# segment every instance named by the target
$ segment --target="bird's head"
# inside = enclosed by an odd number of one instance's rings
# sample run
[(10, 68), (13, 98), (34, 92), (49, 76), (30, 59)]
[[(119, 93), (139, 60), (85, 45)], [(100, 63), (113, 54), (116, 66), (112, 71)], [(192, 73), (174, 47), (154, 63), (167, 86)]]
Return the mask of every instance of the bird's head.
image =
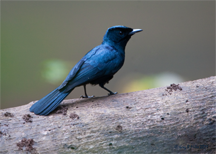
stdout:
[(110, 45), (115, 46), (119, 46), (124, 48), (122, 49), (124, 49), (127, 43), (133, 34), (138, 33), (136, 32), (140, 32), (143, 30), (141, 29), (134, 29), (127, 27), (119, 25), (116, 26), (115, 26), (108, 28), (108, 29), (105, 35), (104, 34), (103, 43), (108, 43)]

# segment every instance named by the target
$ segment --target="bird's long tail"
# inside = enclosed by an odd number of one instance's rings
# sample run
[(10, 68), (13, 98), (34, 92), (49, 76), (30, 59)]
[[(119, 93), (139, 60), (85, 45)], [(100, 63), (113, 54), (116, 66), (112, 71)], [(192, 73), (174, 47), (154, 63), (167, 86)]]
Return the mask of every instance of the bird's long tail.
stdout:
[(68, 92), (61, 91), (60, 92), (58, 88), (57, 88), (50, 93), (41, 99), (31, 106), (30, 111), (33, 112), (38, 115), (47, 115), (55, 109), (56, 109), (58, 105), (62, 102), (65, 97), (67, 97), (72, 90)]

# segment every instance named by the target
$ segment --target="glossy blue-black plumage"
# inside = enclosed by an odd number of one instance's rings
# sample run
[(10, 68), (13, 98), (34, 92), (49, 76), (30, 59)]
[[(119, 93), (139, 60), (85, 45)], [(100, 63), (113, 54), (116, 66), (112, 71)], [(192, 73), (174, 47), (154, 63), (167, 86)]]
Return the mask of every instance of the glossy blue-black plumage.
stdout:
[(60, 86), (40, 100), (33, 104), (30, 111), (40, 115), (47, 115), (54, 110), (73, 89), (78, 86), (84, 85), (85, 96), (88, 97), (85, 89), (85, 85), (90, 83), (95, 85), (97, 84), (104, 89), (108, 91), (110, 95), (116, 94), (104, 87), (104, 84), (109, 82), (108, 81), (113, 78), (113, 76), (122, 66), (124, 62), (125, 54), (125, 47), (128, 41), (134, 33), (141, 31), (143, 30), (139, 29), (134, 29), (123, 26), (114, 26), (109, 28), (104, 36), (102, 44), (94, 48), (87, 53), (71, 70), (66, 78)]

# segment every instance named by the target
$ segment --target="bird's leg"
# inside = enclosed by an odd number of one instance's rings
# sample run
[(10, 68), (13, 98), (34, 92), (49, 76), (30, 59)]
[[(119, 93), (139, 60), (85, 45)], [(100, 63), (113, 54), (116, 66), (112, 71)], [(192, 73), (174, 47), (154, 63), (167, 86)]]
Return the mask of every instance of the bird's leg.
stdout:
[(86, 88), (86, 84), (82, 85), (84, 86), (84, 90), (85, 96), (82, 95), (81, 98), (90, 98), (94, 97), (94, 95), (90, 96), (87, 95)]
[(113, 92), (106, 88), (105, 88), (103, 84), (99, 84), (99, 86), (109, 92), (108, 96), (117, 94), (119, 92)]

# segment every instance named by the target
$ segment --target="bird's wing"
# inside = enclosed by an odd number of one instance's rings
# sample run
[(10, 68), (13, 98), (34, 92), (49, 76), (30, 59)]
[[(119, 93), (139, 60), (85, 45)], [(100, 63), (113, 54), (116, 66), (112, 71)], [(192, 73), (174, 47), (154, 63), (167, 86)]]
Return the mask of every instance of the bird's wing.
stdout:
[(91, 50), (77, 63), (71, 70), (64, 81), (63, 82), (58, 88), (60, 90), (64, 89), (65, 87), (66, 85), (67, 87), (68, 82), (72, 81), (82, 67), (83, 64), (94, 55), (97, 51), (98, 49), (99, 51), (99, 46), (96, 47)]
[(115, 65), (117, 65), (118, 61), (116, 63), (116, 51), (105, 48), (102, 46), (98, 46), (84, 56), (74, 67), (70, 72), (66, 79), (65, 80), (62, 84), (60, 89), (64, 89), (65, 91), (70, 90), (77, 86), (84, 84), (101, 77), (107, 75), (111, 75), (115, 73), (116, 72)]

